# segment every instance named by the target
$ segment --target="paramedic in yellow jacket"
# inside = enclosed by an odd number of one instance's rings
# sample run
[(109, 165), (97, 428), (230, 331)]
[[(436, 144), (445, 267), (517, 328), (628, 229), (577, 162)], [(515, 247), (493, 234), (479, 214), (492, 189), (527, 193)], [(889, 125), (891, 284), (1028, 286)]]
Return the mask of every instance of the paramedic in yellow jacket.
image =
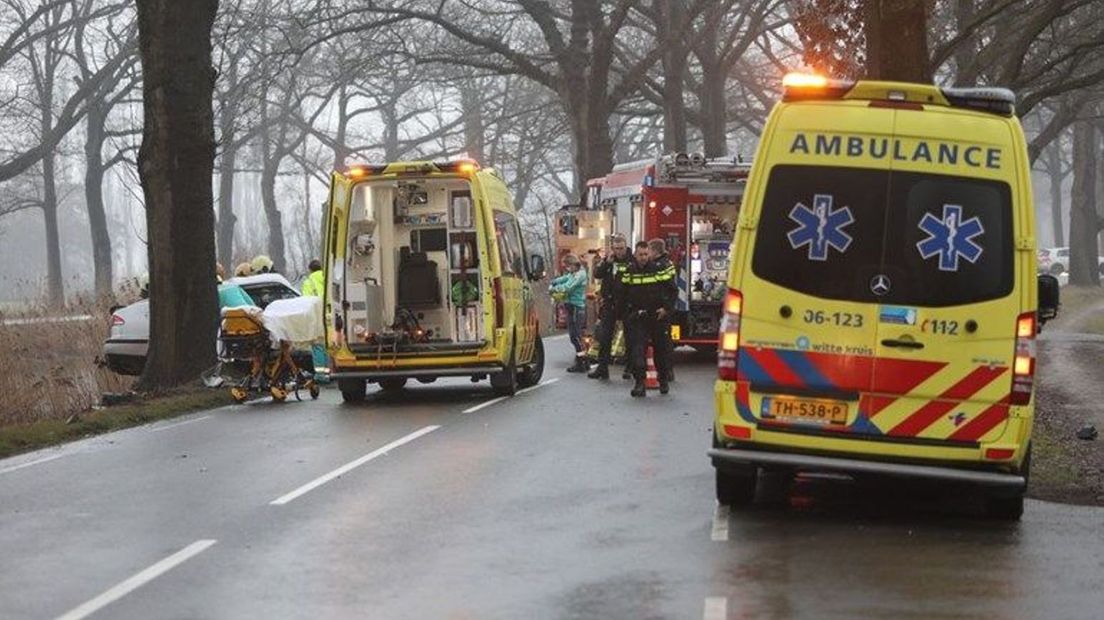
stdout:
[[(302, 283), (301, 292), (303, 296), (322, 297), (325, 289), (325, 280), (321, 262), (317, 259), (312, 259), (308, 267), (309, 273)], [(315, 342), (312, 346), (312, 358), (315, 370), (315, 380), (321, 382), (328, 379), (328, 360), (324, 342)]]

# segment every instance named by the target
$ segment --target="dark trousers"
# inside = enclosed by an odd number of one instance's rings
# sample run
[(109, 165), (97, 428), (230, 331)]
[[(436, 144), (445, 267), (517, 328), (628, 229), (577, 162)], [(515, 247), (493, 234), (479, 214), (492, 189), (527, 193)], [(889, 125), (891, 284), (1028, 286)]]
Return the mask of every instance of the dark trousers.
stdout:
[(669, 377), (671, 368), (670, 355), (672, 348), (670, 337), (670, 320), (660, 320), (650, 316), (637, 316), (625, 320), (625, 326), (631, 362), (631, 366), (634, 377), (639, 380), (644, 378), (647, 366), (646, 361), (646, 350), (649, 343), (653, 348), (653, 354), (658, 377), (665, 378)]
[(567, 328), (570, 341), (577, 354), (584, 352), (583, 333), (586, 322), (586, 311), (585, 307), (580, 307), (570, 304), (566, 304), (567, 316)]
[(604, 366), (610, 365), (612, 361), (612, 344), (616, 329), (617, 317), (611, 311), (604, 307), (596, 329), (599, 349), (598, 358), (598, 363)]

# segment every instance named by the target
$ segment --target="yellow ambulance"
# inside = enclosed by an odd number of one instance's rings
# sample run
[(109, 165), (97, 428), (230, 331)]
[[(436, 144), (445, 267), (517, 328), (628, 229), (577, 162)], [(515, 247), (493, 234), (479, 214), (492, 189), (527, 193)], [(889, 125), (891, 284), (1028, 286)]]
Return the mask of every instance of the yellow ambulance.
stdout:
[(709, 453), (716, 470), (716, 494), (720, 504), (739, 505), (753, 501), (759, 471), (766, 469), (923, 478), (984, 487), (987, 513), (998, 518), (1019, 518), (1029, 472), (1034, 403), (1035, 337), (1041, 323), (1057, 314), (1057, 280), (1036, 274), (1035, 224), (1026, 143), (1014, 110), (1014, 95), (1003, 88), (955, 89), (905, 83), (868, 81), (848, 82), (792, 73), (784, 79), (784, 96), (770, 114), (752, 168), (734, 242), (720, 337), (714, 445)]
[(326, 285), (324, 301), (331, 374), (347, 403), (364, 400), (367, 383), (376, 383), (385, 391), (402, 390), (411, 379), (428, 384), (442, 377), (469, 377), (476, 381), (489, 378), (495, 392), (504, 396), (539, 382), (544, 369), (544, 352), (531, 282), (543, 278), (543, 260), (539, 255), (527, 256), (516, 212), (505, 184), (494, 169), (483, 169), (471, 160), (441, 162), (417, 161), (355, 166), (333, 173), (327, 214), (324, 269)]

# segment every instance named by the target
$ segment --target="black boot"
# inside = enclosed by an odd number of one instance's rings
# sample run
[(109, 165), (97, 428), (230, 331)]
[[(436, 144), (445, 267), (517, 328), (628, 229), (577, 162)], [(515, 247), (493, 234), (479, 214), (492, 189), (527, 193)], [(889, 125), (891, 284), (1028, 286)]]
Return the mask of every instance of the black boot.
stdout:
[(588, 372), (589, 368), (584, 357), (576, 356), (575, 360), (575, 364), (567, 369), (567, 372), (572, 373), (583, 373)]
[(664, 394), (664, 395), (669, 393), (669, 383), (666, 378), (660, 378), (658, 381), (658, 386), (660, 394)]
[(645, 380), (642, 378), (636, 378), (634, 387), (630, 393), (632, 397), (646, 397), (646, 391)]
[(634, 377), (627, 366), (623, 371), (622, 376), (622, 380), (630, 380)]
[(587, 376), (592, 379), (607, 380), (609, 379), (609, 372), (607, 364), (599, 363)]

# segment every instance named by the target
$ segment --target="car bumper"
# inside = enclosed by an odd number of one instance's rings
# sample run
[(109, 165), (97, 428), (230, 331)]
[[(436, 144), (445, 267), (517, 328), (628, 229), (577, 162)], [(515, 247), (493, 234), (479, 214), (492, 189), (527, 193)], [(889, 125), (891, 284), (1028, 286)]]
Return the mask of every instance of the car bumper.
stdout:
[(717, 466), (723, 468), (726, 463), (781, 467), (827, 472), (838, 472), (850, 474), (871, 474), (894, 477), (915, 478), (974, 484), (1018, 492), (1026, 489), (1026, 479), (1022, 475), (1002, 472), (982, 471), (939, 466), (864, 460), (793, 453), (786, 453), (734, 448), (716, 448), (707, 452)]
[(144, 358), (147, 354), (148, 348), (148, 340), (142, 339), (109, 339), (105, 341), (103, 351), (106, 356), (112, 355), (121, 356), (140, 357)]

